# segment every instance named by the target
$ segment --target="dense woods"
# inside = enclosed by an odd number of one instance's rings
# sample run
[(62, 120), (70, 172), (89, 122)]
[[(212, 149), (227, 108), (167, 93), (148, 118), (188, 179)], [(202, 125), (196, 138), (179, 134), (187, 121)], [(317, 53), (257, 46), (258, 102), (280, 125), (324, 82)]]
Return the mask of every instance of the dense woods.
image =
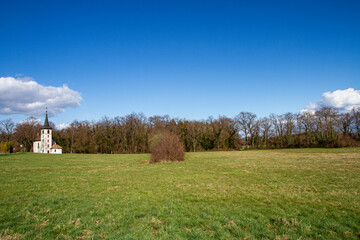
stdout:
[[(165, 131), (178, 135), (186, 151), (229, 150), (254, 149), (285, 148), (328, 147), (360, 146), (360, 107), (347, 113), (339, 113), (334, 109), (325, 107), (315, 112), (305, 112), (301, 114), (286, 113), (281, 115), (271, 114), (267, 117), (261, 118), (250, 112), (242, 112), (232, 118), (221, 116), (200, 121), (172, 118), (166, 115), (147, 117), (142, 114), (133, 113), (122, 117), (109, 118), (105, 117), (99, 121), (74, 121), (65, 129), (54, 131), (53, 137), (56, 142), (63, 147), (63, 152), (68, 153), (144, 153), (150, 151), (150, 139), (160, 132)], [(40, 132), (41, 125), (35, 118), (31, 118), (16, 125), (11, 119), (1, 120), (0, 125), (0, 142), (10, 144), (15, 151), (31, 151), (33, 142)]]

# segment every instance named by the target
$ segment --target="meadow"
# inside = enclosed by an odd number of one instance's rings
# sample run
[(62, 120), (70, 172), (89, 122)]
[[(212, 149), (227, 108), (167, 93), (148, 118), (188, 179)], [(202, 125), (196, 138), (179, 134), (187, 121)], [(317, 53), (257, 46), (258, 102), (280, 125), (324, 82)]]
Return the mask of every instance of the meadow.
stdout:
[(148, 164), (150, 154), (98, 155), (67, 154), (55, 155), (24, 153), (0, 155), (0, 239), (360, 239), (360, 148), (342, 148), (340, 149), (299, 149), (186, 153), (185, 162)]

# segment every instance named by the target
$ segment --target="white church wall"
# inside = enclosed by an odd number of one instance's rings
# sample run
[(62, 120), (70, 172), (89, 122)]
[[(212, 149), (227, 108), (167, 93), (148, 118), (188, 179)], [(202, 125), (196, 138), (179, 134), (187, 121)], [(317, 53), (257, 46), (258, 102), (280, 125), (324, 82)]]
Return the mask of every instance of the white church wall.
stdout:
[(40, 153), (41, 151), (41, 141), (35, 141), (33, 144), (33, 152), (36, 153)]
[(62, 154), (62, 149), (51, 149), (51, 152), (49, 153), (56, 154)]

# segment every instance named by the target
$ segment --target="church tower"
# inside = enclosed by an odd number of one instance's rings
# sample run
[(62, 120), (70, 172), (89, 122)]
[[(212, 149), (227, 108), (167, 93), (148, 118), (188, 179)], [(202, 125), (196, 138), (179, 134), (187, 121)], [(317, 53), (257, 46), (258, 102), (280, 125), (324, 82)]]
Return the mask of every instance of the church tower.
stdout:
[(36, 153), (47, 153), (58, 154), (62, 154), (62, 147), (56, 144), (52, 137), (53, 130), (49, 123), (47, 111), (46, 112), (45, 119), (43, 127), (41, 128), (41, 132), (40, 136), (37, 137), (33, 143), (33, 152)]
[(45, 122), (44, 120), (44, 125), (41, 130), (41, 147), (40, 152), (43, 153), (50, 153), (51, 148), (53, 143), (52, 142), (52, 128), (49, 124), (47, 111), (46, 110)]

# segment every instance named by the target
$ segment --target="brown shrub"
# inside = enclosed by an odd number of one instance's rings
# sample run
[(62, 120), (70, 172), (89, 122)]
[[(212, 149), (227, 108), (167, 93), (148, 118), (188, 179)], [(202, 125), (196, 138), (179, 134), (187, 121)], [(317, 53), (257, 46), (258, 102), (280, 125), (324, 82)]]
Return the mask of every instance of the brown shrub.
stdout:
[(151, 155), (149, 163), (164, 162), (184, 161), (184, 156), (185, 156), (183, 144), (181, 142), (178, 136), (172, 133), (162, 133), (154, 136), (151, 141)]

